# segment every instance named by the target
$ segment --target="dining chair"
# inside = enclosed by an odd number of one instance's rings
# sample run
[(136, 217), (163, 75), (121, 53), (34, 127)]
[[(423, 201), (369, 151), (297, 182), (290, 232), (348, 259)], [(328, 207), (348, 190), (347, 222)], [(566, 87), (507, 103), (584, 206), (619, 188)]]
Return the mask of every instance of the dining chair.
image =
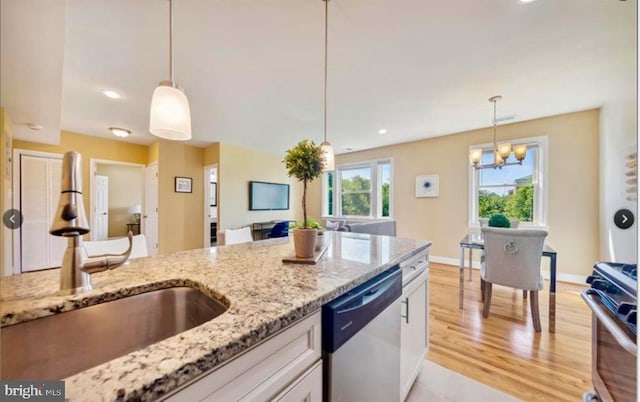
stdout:
[(286, 237), (288, 236), (289, 228), (289, 222), (287, 221), (282, 221), (275, 224), (268, 235), (266, 236), (269, 238), (275, 238)]
[(547, 232), (543, 230), (528, 229), (514, 230), (506, 228), (497, 228), (481, 227), (484, 239), (484, 260), (481, 266), (481, 286), (484, 304), (483, 317), (488, 318), (490, 309), (492, 290), (492, 285), (495, 284), (529, 291), (532, 320), (536, 332), (541, 332), (541, 327), (539, 313), (538, 292), (543, 288), (544, 282), (540, 270), (542, 252)]
[(246, 226), (239, 229), (225, 229), (224, 234), (224, 245), (238, 244), (243, 243), (252, 242), (253, 240), (250, 226)]

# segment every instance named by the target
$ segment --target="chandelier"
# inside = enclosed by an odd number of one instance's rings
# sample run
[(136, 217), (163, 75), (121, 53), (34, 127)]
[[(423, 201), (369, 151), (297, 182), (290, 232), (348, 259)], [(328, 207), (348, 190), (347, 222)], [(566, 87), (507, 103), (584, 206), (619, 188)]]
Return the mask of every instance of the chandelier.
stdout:
[(483, 150), (478, 148), (469, 150), (469, 158), (471, 163), (475, 169), (500, 168), (511, 165), (521, 165), (526, 156), (527, 146), (524, 144), (517, 145), (513, 147), (514, 158), (518, 161), (508, 162), (507, 161), (512, 151), (512, 147), (510, 143), (505, 143), (497, 144), (496, 133), (497, 129), (496, 108), (497, 101), (503, 97), (498, 95), (489, 98), (489, 101), (493, 103), (494, 114), (493, 115), (493, 147), (492, 151), (494, 158), (493, 162), (488, 164), (482, 164), (482, 160)]

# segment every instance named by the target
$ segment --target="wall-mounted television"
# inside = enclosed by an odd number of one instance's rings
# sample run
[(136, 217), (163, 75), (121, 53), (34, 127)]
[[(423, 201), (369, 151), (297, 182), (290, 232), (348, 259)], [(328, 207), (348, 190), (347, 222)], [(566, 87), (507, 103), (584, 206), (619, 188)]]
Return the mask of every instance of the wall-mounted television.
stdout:
[(274, 183), (255, 181), (249, 181), (249, 210), (289, 210), (289, 198), (290, 188), (289, 184)]

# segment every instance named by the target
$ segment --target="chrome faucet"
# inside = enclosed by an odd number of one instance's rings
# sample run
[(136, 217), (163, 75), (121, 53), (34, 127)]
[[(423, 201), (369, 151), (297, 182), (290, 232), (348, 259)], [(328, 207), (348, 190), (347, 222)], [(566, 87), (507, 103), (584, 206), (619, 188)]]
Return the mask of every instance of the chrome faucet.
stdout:
[(62, 180), (61, 193), (56, 213), (50, 231), (51, 235), (66, 237), (68, 241), (68, 245), (64, 255), (61, 267), (60, 292), (70, 294), (92, 290), (91, 274), (116, 268), (124, 263), (129, 258), (132, 248), (132, 233), (128, 232), (129, 248), (122, 254), (107, 254), (89, 257), (83, 245), (82, 236), (90, 232), (90, 227), (88, 226), (82, 198), (82, 170), (81, 154), (71, 151), (64, 154), (62, 170)]

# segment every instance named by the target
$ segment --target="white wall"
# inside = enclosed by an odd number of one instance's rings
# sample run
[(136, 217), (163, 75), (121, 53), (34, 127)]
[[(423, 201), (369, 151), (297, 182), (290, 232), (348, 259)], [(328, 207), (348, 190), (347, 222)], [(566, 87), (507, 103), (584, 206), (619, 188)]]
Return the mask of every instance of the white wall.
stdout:
[[(637, 149), (637, 135), (638, 131), (636, 115), (638, 109), (635, 99), (606, 103), (601, 109), (600, 118), (600, 260), (607, 261), (637, 263), (638, 227), (637, 201), (631, 201), (625, 198), (630, 194), (625, 192), (626, 169), (624, 156)], [(624, 230), (617, 228), (612, 220), (615, 212), (623, 208), (631, 210), (635, 216), (635, 223), (631, 228)]]

